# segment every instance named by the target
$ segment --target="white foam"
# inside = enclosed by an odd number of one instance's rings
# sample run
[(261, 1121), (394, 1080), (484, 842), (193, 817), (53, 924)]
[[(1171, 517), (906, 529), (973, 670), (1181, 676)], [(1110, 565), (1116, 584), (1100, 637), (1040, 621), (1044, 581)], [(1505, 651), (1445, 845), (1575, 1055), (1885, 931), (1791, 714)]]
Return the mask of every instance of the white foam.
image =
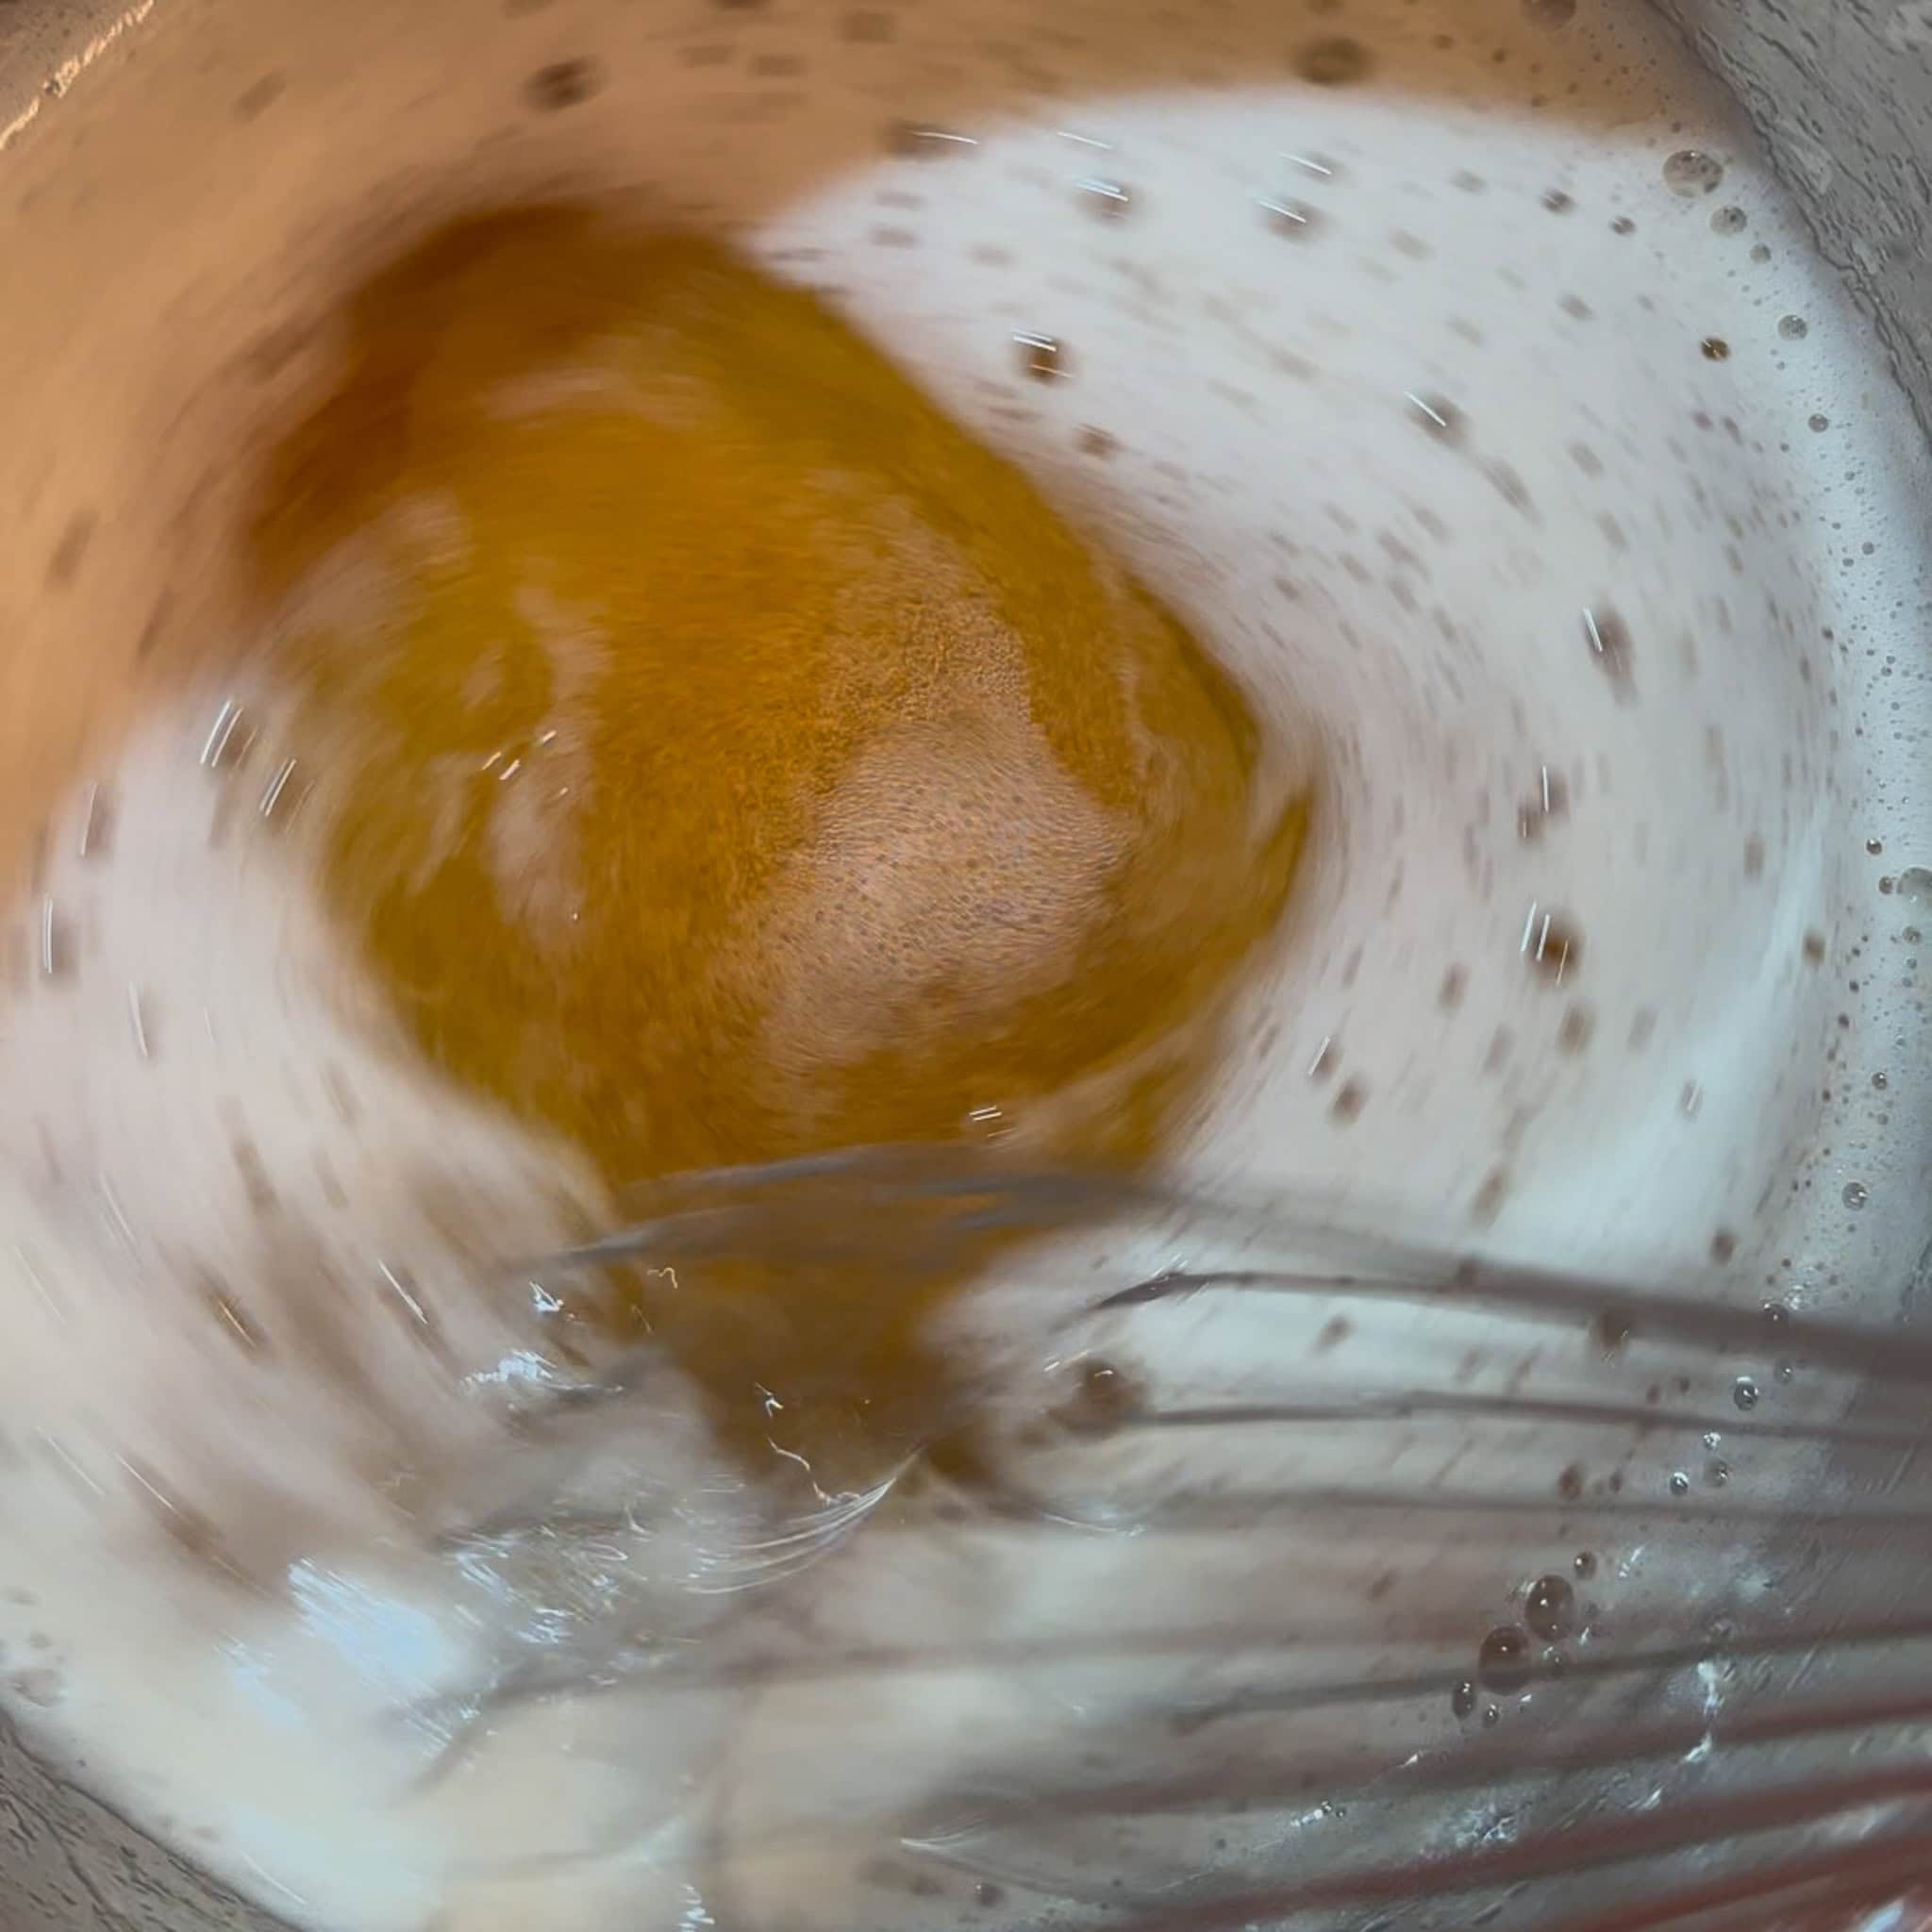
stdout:
[[(1324, 841), (1278, 977), (1193, 1158), (1508, 1253), (1682, 1277), (1728, 1236), (1740, 1278), (1856, 1312), (1891, 1294), (1923, 1235), (1924, 1030), (1905, 907), (1878, 877), (1929, 858), (1920, 455), (1869, 341), (1742, 137), (1641, 23), (1543, 36), (1512, 5), (1456, 8), (1454, 58), (1426, 51), (1431, 9), (1359, 3), (1345, 21), (1384, 60), (1357, 90), (1278, 82), (1279, 9), (1233, 9), (1073, 101), (1013, 109), (1014, 84), (955, 8), (928, 52), (956, 79), (990, 60), (966, 144), (941, 160), (873, 158), (875, 123), (924, 105), (854, 66), (759, 139), (719, 140), (720, 105), (668, 42), (609, 46), (609, 116), (530, 137), (606, 180), (650, 175), (714, 200), (776, 270), (824, 284), (946, 403), (1116, 541), (1282, 718), (1319, 720), (1332, 776)], [(1171, 1667), (1102, 1641), (1198, 1621), (1297, 1635), (1329, 1673), (1399, 1643), (1430, 1661), (1467, 1656), (1527, 1572), (1569, 1554), (1541, 1529), (1498, 1547), (1447, 1514), (1225, 1536), (866, 1535), (771, 1599), (771, 1628), (954, 1647), (1092, 1641), (1086, 1662), (784, 1684), (745, 1698), (645, 1691), (508, 1708), (449, 1778), (418, 1788), (449, 1729), (393, 1718), (517, 1652), (525, 1597), (425, 1555), (380, 1477), (408, 1461), (433, 1521), (458, 1469), (500, 1445), (496, 1422), (424, 1347), (409, 1302), (428, 1298), (451, 1359), (485, 1375), (542, 1357), (541, 1312), (435, 1291), (454, 1268), (555, 1239), (560, 1159), (415, 1073), (315, 913), (253, 790), (209, 788), (200, 704), (148, 724), (105, 780), (119, 808), (112, 850), (81, 858), (75, 799), (42, 885), (74, 973), (32, 981), (0, 1026), (0, 1178), (16, 1243), (0, 1364), (8, 1575), (35, 1597), (0, 1614), (21, 1714), (119, 1802), (280, 1913), (340, 1928), (704, 1922), (697, 1827), (718, 1824), (739, 1924), (785, 1908), (827, 1927), (958, 1922), (958, 1894), (918, 1907), (866, 1875), (924, 1790), (963, 1765), (1057, 1762), (1140, 1692), (1239, 1682), (1242, 1650)], [(1573, 1453), (1657, 1500), (1660, 1516), (1600, 1553), (1618, 1619), (1680, 1629), (1755, 1573), (1731, 1531), (1670, 1527), (1678, 1444), (1624, 1427), (1571, 1446), (1526, 1424), (1457, 1458), (1467, 1429), (1442, 1423), (1272, 1443), (1138, 1442), (1070, 1474), (1117, 1505), (1236, 1478), (1543, 1497)], [(1640, 1341), (1612, 1366), (1568, 1334), (1530, 1358), (1516, 1330), (1474, 1312), (1367, 1320), (1339, 1352), (1315, 1345), (1339, 1308), (1202, 1303), (1124, 1317), (1092, 1337), (1163, 1397), (1279, 1395), (1286, 1378), (1397, 1389), (1475, 1357), (1466, 1386), (1638, 1400), (1657, 1363)], [(459, 147), (535, 52), (456, 43), (431, 8), (391, 26), (380, 73), (341, 63), (357, 22), (266, 8), (248, 32), (310, 79), (231, 219), (277, 235), (344, 103), (430, 101), (381, 157), (342, 154), (341, 192)], [(1040, 1293), (989, 1294), (973, 1325), (1008, 1358), (1022, 1407), (1070, 1344), (1039, 1332)], [(1050, 1890), (1126, 1856), (1198, 1857), (1195, 1840), (1097, 1844), (1075, 1836), (1029, 1870)], [(676, 1404), (625, 1448), (675, 1493), (708, 1464)], [(1542, 986), (1520, 956), (1528, 908), (1555, 905), (1583, 936), (1574, 974)], [(1663, 183), (1664, 156), (1690, 145), (1724, 156), (1723, 189), (1689, 203)], [(1627, 626), (1635, 703), (1591, 659), (1586, 609)], [(1059, 338), (1068, 375), (1039, 384), (1019, 373), (1016, 330)], [(1791, 1460), (1733, 1449), (1731, 1491), (1778, 1494)], [(1132, 198), (1116, 217), (1077, 190), (1098, 142)], [(1174, 1229), (1148, 1260), (1213, 1260), (1229, 1229)], [(1272, 1815), (1237, 1855), (1271, 1857), (1318, 1827)], [(1564, 781), (1568, 811), (1518, 837), (1545, 767)], [(1445, 1708), (1394, 1725), (1397, 1757), (1454, 1728)], [(277, 1217), (299, 1222), (307, 1246), (262, 1262)], [(425, 1211), (425, 1174), (444, 1178), (461, 1226)], [(823, 141), (851, 165), (794, 192)], [(210, 1308), (208, 1269), (267, 1349)], [(209, 843), (216, 797), (240, 798), (241, 829)], [(240, 1590), (219, 1563), (290, 1585), (287, 1597)], [(1294, 236), (1263, 205), (1290, 197), (1316, 218)], [(595, 31), (598, 10), (558, 7), (555, 32)]]

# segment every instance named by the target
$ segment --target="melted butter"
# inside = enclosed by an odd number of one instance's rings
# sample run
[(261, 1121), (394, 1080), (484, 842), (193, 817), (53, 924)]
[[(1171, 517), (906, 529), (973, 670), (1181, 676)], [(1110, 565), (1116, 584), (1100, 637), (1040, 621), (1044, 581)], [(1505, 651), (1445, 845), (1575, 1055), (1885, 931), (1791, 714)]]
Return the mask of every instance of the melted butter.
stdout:
[[(1243, 699), (1175, 618), (831, 314), (703, 241), (618, 233), (576, 212), (541, 211), (463, 224), (370, 283), (356, 299), (348, 379), (280, 451), (257, 539), (267, 588), (291, 610), (284, 651), (321, 763), (325, 888), (425, 1055), (447, 1074), (585, 1148), (612, 1184), (857, 1143), (1003, 1135), (1037, 1157), (1137, 1165), (1158, 1155), (1215, 1064), (1224, 1000), (1286, 904), (1307, 817), (1305, 799), (1262, 796), (1260, 732)], [(713, 1265), (701, 1279), (630, 1281), (607, 1309), (664, 1338), (730, 1413), (768, 1430), (754, 1387), (852, 1413), (927, 1415), (944, 1369), (919, 1339), (933, 1295), (985, 1260), (976, 1252), (915, 1291), (900, 1269)]]

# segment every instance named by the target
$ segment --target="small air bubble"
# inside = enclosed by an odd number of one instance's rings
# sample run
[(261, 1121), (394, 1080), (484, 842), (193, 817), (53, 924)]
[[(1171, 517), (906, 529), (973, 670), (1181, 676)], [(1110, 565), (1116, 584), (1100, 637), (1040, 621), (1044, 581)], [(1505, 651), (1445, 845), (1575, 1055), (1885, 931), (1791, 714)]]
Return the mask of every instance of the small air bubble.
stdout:
[(38, 961), (41, 976), (54, 981), (71, 976), (74, 965), (71, 936), (66, 920), (59, 912), (52, 895), (44, 895), (41, 904), (38, 931)]
[(1711, 193), (1724, 178), (1724, 169), (1722, 161), (1707, 152), (1695, 149), (1684, 149), (1674, 153), (1663, 161), (1661, 172), (1664, 182), (1675, 193), (1688, 199)]
[(78, 854), (82, 858), (97, 860), (109, 856), (112, 848), (114, 826), (114, 808), (111, 797), (99, 783), (91, 783), (86, 790), (83, 820), (78, 838)]
[(1777, 325), (1777, 330), (1780, 337), (1789, 341), (1802, 340), (1808, 335), (1808, 325), (1805, 319), (1795, 314), (1787, 314), (1780, 319)]
[(1932, 907), (1932, 869), (1915, 865), (1903, 870), (1895, 878), (1895, 891), (1900, 897), (1912, 904)]
[(1313, 211), (1304, 205), (1285, 197), (1259, 196), (1258, 205), (1269, 218), (1270, 225), (1277, 233), (1296, 237), (1305, 236), (1313, 228), (1315, 219)]
[(1124, 214), (1130, 209), (1133, 200), (1132, 191), (1121, 183), (1098, 177), (1081, 177), (1074, 185), (1088, 208), (1107, 217), (1117, 217)]
[(1529, 1681), (1532, 1672), (1528, 1638), (1523, 1629), (1513, 1624), (1494, 1628), (1484, 1640), (1478, 1654), (1477, 1675), (1479, 1682), (1487, 1689), (1500, 1690), (1518, 1689)]
[(902, 122), (891, 125), (887, 133), (887, 146), (891, 152), (908, 158), (938, 158), (962, 153), (977, 145), (976, 138), (932, 125)]
[(1682, 1471), (1673, 1472), (1669, 1479), (1669, 1490), (1674, 1496), (1682, 1496), (1689, 1493), (1691, 1484), (1690, 1476)]
[(297, 768), (297, 760), (291, 757), (282, 761), (267, 782), (258, 805), (258, 815), (264, 821), (274, 821), (284, 809), (285, 800), (291, 812), (300, 801), (300, 792), (291, 793), (289, 787)]
[(1108, 1435), (1133, 1418), (1141, 1407), (1141, 1397), (1133, 1380), (1109, 1362), (1094, 1357), (1077, 1364), (1077, 1382), (1072, 1394), (1057, 1412), (1057, 1419), (1072, 1432), (1090, 1435)]
[(202, 746), (199, 761), (204, 768), (220, 774), (242, 763), (255, 736), (247, 723), (244, 708), (231, 697), (222, 703)]
[(1587, 1551), (1577, 1553), (1573, 1561), (1573, 1570), (1579, 1578), (1588, 1579), (1595, 1574), (1597, 1564), (1597, 1559), (1594, 1554)]
[(1414, 418), (1426, 432), (1441, 441), (1456, 443), (1461, 440), (1463, 429), (1463, 415), (1454, 403), (1440, 396), (1405, 392), (1405, 398)]
[(1063, 377), (1067, 373), (1064, 346), (1058, 338), (1038, 331), (1019, 330), (1013, 332), (1013, 341), (1019, 351), (1022, 369), (1036, 380), (1047, 383)]
[(1358, 1118), (1366, 1103), (1367, 1093), (1364, 1082), (1352, 1078), (1345, 1081), (1335, 1096), (1330, 1108), (1331, 1117), (1338, 1125), (1351, 1124)]
[(1621, 215), (1614, 218), (1609, 225), (1612, 232), (1620, 236), (1627, 236), (1635, 232), (1637, 225), (1634, 220), (1626, 215)]
[(1744, 229), (1748, 224), (1748, 217), (1743, 209), (1736, 206), (1726, 206), (1714, 210), (1709, 225), (1714, 233), (1726, 236), (1735, 234)]
[(1610, 682), (1620, 703), (1628, 703), (1635, 695), (1632, 642), (1628, 627), (1619, 615), (1607, 608), (1587, 608), (1581, 612), (1584, 638), (1592, 658)]
[(1530, 1630), (1547, 1641), (1558, 1641), (1572, 1634), (1575, 1626), (1575, 1600), (1574, 1589), (1567, 1579), (1551, 1573), (1539, 1578), (1529, 1587), (1525, 1597), (1524, 1621)]
[(1733, 1387), (1733, 1398), (1735, 1406), (1741, 1411), (1750, 1411), (1757, 1406), (1761, 1395), (1758, 1387), (1754, 1378), (1747, 1375), (1740, 1375), (1735, 1381)]
[(1813, 433), (1822, 433), (1830, 426), (1828, 417), (1822, 413), (1814, 413), (1807, 418), (1807, 425)]
[(1361, 42), (1338, 35), (1307, 42), (1295, 51), (1292, 64), (1298, 75), (1315, 85), (1331, 88), (1351, 85), (1365, 78), (1374, 65), (1371, 54)]
[(1552, 189), (1545, 192), (1541, 198), (1541, 204), (1545, 210), (1559, 214), (1572, 211), (1575, 206), (1574, 197), (1566, 192), (1559, 189)]
[(1713, 361), (1721, 361), (1728, 358), (1731, 352), (1727, 340), (1710, 335), (1700, 341), (1700, 350), (1705, 358)]
[(1533, 902), (1528, 912), (1519, 949), (1533, 970), (1558, 986), (1578, 963), (1581, 948), (1580, 937), (1562, 913), (1549, 910)]
[(1575, 13), (1576, 0), (1523, 0), (1523, 13), (1528, 24), (1548, 30), (1556, 30), (1569, 25)]
[(556, 112), (584, 103), (599, 91), (604, 79), (598, 62), (586, 57), (553, 62), (539, 69), (526, 79), (523, 91), (525, 104), (540, 112)]
[(1476, 1686), (1473, 1680), (1463, 1679), (1457, 1684), (1452, 1692), (1451, 1704), (1454, 1715), (1459, 1719), (1467, 1719), (1474, 1710), (1477, 1699)]
[(1853, 1180), (1843, 1187), (1841, 1198), (1846, 1208), (1855, 1210), (1862, 1209), (1869, 1202), (1869, 1191), (1863, 1182)]

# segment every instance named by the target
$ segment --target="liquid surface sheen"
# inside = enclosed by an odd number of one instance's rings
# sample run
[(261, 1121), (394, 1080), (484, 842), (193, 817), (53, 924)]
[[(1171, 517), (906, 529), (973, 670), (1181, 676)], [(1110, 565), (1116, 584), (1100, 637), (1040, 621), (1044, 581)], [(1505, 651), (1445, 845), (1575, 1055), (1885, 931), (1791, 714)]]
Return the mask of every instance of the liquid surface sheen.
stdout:
[[(496, 216), (444, 232), (360, 293), (350, 378), (285, 446), (258, 538), (264, 570), (293, 613), (284, 647), (306, 712), (297, 738), (319, 752), (327, 892), (434, 1065), (583, 1147), (610, 1183), (861, 1143), (985, 1136), (1069, 1158), (1138, 1161), (1154, 1153), (1212, 1059), (1215, 998), (1283, 909), (1307, 815), (1305, 798), (1265, 800), (1258, 727), (1240, 694), (1169, 611), (1065, 526), (1017, 471), (973, 441), (821, 305), (696, 239), (639, 239), (565, 210)], [(716, 1374), (793, 1387), (796, 1361), (743, 1359), (739, 1332)]]

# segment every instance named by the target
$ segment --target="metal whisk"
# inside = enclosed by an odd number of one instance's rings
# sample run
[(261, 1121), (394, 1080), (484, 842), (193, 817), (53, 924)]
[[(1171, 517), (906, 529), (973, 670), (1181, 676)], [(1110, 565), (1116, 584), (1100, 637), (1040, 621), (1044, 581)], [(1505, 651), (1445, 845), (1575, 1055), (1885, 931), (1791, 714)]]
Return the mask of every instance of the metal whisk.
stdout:
[[(1457, 1256), (1306, 1201), (1009, 1166), (958, 1150), (879, 1149), (681, 1179), (622, 1232), (518, 1271), (540, 1283), (606, 1267), (688, 1268), (750, 1252), (800, 1267), (886, 1256), (911, 1279), (990, 1233), (1035, 1237), (979, 1298), (980, 1335), (1005, 1337), (965, 1385), (974, 1414), (947, 1414), (870, 1490), (827, 1494), (743, 1541), (723, 1619), (669, 1637), (619, 1591), (565, 1642), (525, 1649), (450, 1729), (524, 1699), (728, 1688), (791, 1715), (770, 1732), (784, 1805), (718, 1843), (717, 1896), (735, 1898), (732, 1862), (771, 1842), (852, 1837), (863, 1877), (854, 1924), (1225, 1932), (1262, 1927), (1412, 1928), (1917, 1928), (1906, 1899), (1932, 1876), (1932, 1496), (1924, 1456), (1932, 1344), (1914, 1324), (1932, 1253), (1878, 1322), (1834, 1318), (1709, 1280), (1614, 1284)], [(594, 1539), (652, 1541), (691, 1500), (657, 1498), (651, 1510), (540, 1509), (465, 1529), (454, 1547), (564, 1558)], [(649, 1398), (649, 1350), (543, 1393), (525, 1421), (576, 1425)], [(842, 1724), (881, 1765), (865, 1792), (798, 1796), (797, 1740)], [(831, 1551), (874, 1562), (873, 1582), (824, 1582)], [(962, 1472), (926, 1451), (965, 1430), (978, 1448)], [(916, 1574), (924, 1624), (880, 1601)], [(764, 1926), (756, 1889), (727, 1923)], [(810, 1613), (773, 1607), (808, 1588)]]

